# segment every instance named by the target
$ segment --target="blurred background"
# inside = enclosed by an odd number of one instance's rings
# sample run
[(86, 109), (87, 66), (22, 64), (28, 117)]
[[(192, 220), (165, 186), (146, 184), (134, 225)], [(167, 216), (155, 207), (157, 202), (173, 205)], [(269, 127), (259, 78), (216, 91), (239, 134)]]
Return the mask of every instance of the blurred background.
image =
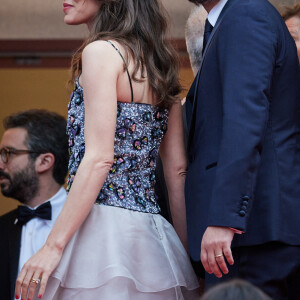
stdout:
[[(12, 113), (32, 108), (42, 108), (58, 112), (66, 117), (70, 91), (67, 87), (69, 76), (69, 68), (71, 55), (83, 41), (87, 34), (86, 26), (67, 26), (63, 21), (62, 1), (44, 0), (2, 0), (0, 8), (0, 105), (0, 137), (3, 133), (2, 119)], [(170, 37), (180, 56), (180, 76), (182, 84), (186, 89), (180, 96), (184, 97), (193, 79), (193, 75), (186, 50), (184, 35), (185, 24), (193, 4), (185, 0), (161, 0), (169, 13), (170, 21)], [(0, 215), (14, 208), (19, 204), (15, 201), (4, 197), (0, 192)], [(293, 5), (298, 0), (269, 0), (279, 11), (286, 5)]]

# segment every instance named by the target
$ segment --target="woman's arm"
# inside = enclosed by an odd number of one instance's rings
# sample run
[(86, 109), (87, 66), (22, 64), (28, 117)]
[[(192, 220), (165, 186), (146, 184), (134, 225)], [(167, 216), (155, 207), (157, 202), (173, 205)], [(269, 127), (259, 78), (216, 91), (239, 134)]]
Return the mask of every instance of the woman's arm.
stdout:
[(82, 72), (81, 79), (84, 90), (85, 110), (85, 154), (78, 169), (71, 189), (64, 207), (53, 228), (45, 244), (40, 251), (29, 260), (24, 266), (17, 280), (16, 289), (15, 294), (19, 296), (22, 288), (22, 299), (27, 299), (27, 290), (30, 286), (28, 299), (32, 299), (34, 294), (35, 284), (29, 285), (31, 278), (41, 278), (41, 284), (39, 294), (43, 295), (49, 277), (57, 266), (61, 258), (62, 252), (69, 241), (88, 215), (104, 183), (113, 161), (114, 155), (114, 139), (116, 123), (117, 101), (117, 94), (116, 87), (118, 76), (123, 70), (122, 62), (111, 49), (111, 46), (107, 43), (102, 41), (98, 41), (88, 45), (83, 51), (82, 60)]
[(170, 206), (172, 217), (173, 225), (180, 239), (186, 250), (188, 250), (186, 222), (186, 214), (184, 190), (185, 181), (187, 165), (184, 142), (184, 131), (183, 124), (181, 104), (179, 100), (178, 103), (174, 104), (170, 110), (167, 132), (161, 144), (160, 150), (160, 154), (163, 162), (164, 174), (168, 191)]
[(81, 78), (84, 91), (85, 111), (85, 154), (78, 169), (65, 206), (52, 231), (46, 243), (59, 249), (63, 249), (75, 232), (86, 218), (96, 199), (103, 185), (114, 159), (114, 139), (116, 123), (117, 99), (116, 85), (119, 72), (122, 70), (122, 65), (121, 60), (115, 58), (115, 54), (108, 43), (98, 41), (87, 46), (83, 51), (82, 62), (83, 65)]

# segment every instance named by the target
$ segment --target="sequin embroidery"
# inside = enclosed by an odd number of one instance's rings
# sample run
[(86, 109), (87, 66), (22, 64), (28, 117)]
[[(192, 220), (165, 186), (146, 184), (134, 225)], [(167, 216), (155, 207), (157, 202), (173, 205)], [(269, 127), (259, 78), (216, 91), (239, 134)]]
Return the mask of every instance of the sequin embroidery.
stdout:
[[(126, 103), (118, 102), (117, 109), (117, 118), (114, 145), (114, 162), (103, 186), (96, 200), (96, 204), (115, 206), (133, 210), (151, 213), (159, 213), (160, 209), (158, 205), (154, 189), (156, 160), (160, 144), (167, 130), (168, 114), (168, 110), (147, 104), (135, 103)], [(69, 149), (70, 153), (69, 168), (69, 175), (67, 185), (67, 191), (69, 191), (85, 151), (84, 130), (84, 103), (83, 90), (77, 79), (74, 91), (71, 96), (70, 102), (68, 108), (68, 117), (67, 132), (69, 136)]]

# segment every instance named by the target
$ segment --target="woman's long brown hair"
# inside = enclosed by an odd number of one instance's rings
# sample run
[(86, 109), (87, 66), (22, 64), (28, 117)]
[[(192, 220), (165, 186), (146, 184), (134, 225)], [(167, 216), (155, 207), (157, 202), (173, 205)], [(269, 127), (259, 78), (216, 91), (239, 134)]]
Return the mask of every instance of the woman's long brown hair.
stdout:
[(85, 46), (90, 43), (97, 40), (114, 40), (120, 43), (126, 49), (126, 55), (125, 59), (128, 66), (129, 57), (135, 59), (135, 67), (132, 76), (132, 80), (139, 81), (136, 76), (140, 69), (144, 80), (147, 73), (147, 79), (158, 101), (158, 105), (169, 107), (176, 101), (178, 101), (177, 97), (181, 90), (178, 75), (178, 62), (176, 52), (167, 37), (167, 23), (164, 10), (158, 2), (158, 0), (104, 0), (96, 17), (90, 35), (73, 56), (71, 67), (72, 76), (70, 81), (74, 82), (76, 78), (81, 72), (82, 66), (81, 62), (82, 52)]

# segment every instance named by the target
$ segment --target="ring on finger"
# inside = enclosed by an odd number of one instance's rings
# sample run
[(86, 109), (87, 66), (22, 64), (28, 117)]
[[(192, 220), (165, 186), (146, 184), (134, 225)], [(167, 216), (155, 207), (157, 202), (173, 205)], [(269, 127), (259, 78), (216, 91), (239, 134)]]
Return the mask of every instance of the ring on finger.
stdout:
[(34, 283), (39, 284), (40, 283), (40, 279), (36, 279), (32, 278), (31, 281), (31, 283)]
[(222, 257), (223, 256), (223, 252), (222, 254), (219, 254), (215, 255), (215, 258)]

